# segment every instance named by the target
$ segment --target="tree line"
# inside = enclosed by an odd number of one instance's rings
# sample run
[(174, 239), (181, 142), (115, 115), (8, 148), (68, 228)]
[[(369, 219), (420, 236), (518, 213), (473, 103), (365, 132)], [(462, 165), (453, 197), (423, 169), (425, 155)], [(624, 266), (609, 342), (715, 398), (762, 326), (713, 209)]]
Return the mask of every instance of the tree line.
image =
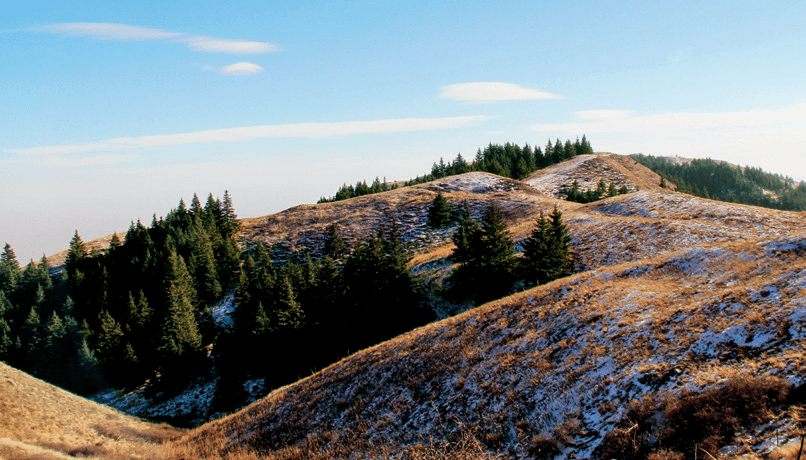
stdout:
[(636, 161), (662, 176), (662, 183), (671, 182), (676, 185), (677, 191), (715, 200), (753, 205), (782, 210), (799, 211), (806, 210), (806, 182), (796, 183), (792, 178), (766, 172), (759, 168), (736, 166), (710, 159), (696, 159), (684, 164), (675, 164), (663, 158), (639, 154), (632, 156)]
[[(336, 224), (326, 227), (324, 256), (315, 258), (303, 250), (283, 259), (274, 256), (276, 248), (258, 242), (242, 249), (234, 239), (239, 227), (231, 198), (226, 191), (222, 201), (209, 196), (204, 206), (195, 195), (189, 208), (182, 201), (163, 218), (154, 217), (149, 227), (134, 221), (122, 239), (114, 235), (108, 250), (88, 250), (77, 231), (72, 238), (65, 264), (60, 270), (49, 266), (45, 258), (21, 268), (11, 247), (7, 243), (0, 257), (0, 360), (71, 391), (87, 395), (105, 387), (132, 388), (147, 382), (150, 395), (176, 394), (194, 377), (219, 378), (214, 404), (219, 411), (233, 410), (245, 402), (244, 380), (262, 377), (268, 389), (288, 384), (349, 354), (433, 321), (436, 314), (422, 302), (428, 288), (411, 271), (412, 251), (401, 241), (399, 224), (391, 214), (371, 237), (347, 249)], [(447, 299), (460, 298), (480, 303), (510, 293), (517, 282), (529, 287), (570, 273), (569, 238), (557, 209), (547, 220), (541, 216), (531, 237), (523, 242), (523, 255), (518, 257), (499, 210), (491, 206), (479, 222), (471, 218), (469, 209), (455, 206), (440, 196), (448, 211), (448, 221), (432, 225), (457, 226), (452, 237), (457, 247), (451, 258), (460, 265), (449, 281), (454, 288), (442, 293)], [(216, 321), (213, 308), (222, 308), (231, 319), (231, 326)], [(438, 198), (430, 208), (440, 207)]]
[(599, 179), (596, 189), (588, 189), (582, 193), (577, 180), (572, 183), (571, 187), (560, 191), (560, 195), (565, 197), (567, 201), (572, 201), (582, 203), (588, 203), (611, 197), (630, 193), (626, 185), (619, 188), (612, 182), (608, 185), (603, 179)]
[(399, 186), (394, 183), (391, 184), (387, 183), (386, 178), (382, 183), (377, 176), (370, 186), (364, 181), (358, 181), (355, 186), (344, 183), (333, 197), (321, 197), (317, 202), (317, 204), (339, 201), (361, 196), (388, 191), (395, 189)]
[[(522, 147), (508, 142), (504, 145), (490, 144), (483, 149), (478, 149), (473, 160), (469, 162), (459, 153), (455, 159), (446, 163), (442, 158), (432, 165), (431, 172), (405, 182), (404, 186), (415, 185), (454, 175), (475, 171), (487, 172), (519, 180), (526, 178), (535, 171), (561, 162), (579, 155), (592, 154), (593, 150), (585, 135), (581, 139), (577, 138), (574, 142), (567, 140), (563, 143), (558, 138), (554, 143), (549, 139), (544, 149), (539, 146), (533, 148), (527, 144)], [(328, 198), (322, 197), (317, 203), (333, 202), (369, 194), (383, 192), (397, 188), (396, 184), (388, 185), (385, 180), (381, 182), (376, 178), (370, 187), (364, 182), (359, 181), (355, 186), (344, 184), (334, 196)]]
[(223, 201), (209, 196), (205, 205), (195, 195), (189, 209), (182, 200), (178, 207), (159, 220), (155, 216), (149, 228), (133, 222), (122, 240), (115, 233), (108, 249), (103, 251), (88, 250), (77, 231), (71, 240), (64, 266), (55, 273), (44, 258), (37, 264), (32, 261), (21, 271), (12, 250), (7, 244), (1, 257), (0, 282), (0, 358), (14, 366), (78, 393), (86, 393), (107, 385), (129, 387), (160, 375), (181, 374), (203, 358), (203, 345), (210, 342), (215, 333), (209, 307), (238, 279), (240, 250), (233, 237), (239, 227), (229, 194), (225, 193)]

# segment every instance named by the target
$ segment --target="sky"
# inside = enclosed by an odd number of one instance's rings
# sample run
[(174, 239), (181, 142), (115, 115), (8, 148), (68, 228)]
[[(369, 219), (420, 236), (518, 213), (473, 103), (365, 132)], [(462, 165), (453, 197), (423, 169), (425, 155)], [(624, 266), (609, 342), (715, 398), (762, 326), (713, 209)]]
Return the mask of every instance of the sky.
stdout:
[(404, 180), (429, 172), (434, 161), (472, 156), (489, 143), (546, 144), (547, 140), (587, 137), (596, 151), (717, 159), (756, 167), (802, 180), (806, 179), (806, 2), (798, 1), (438, 1), (328, 1), (288, 2), (154, 1), (120, 2), (73, 0), (50, 2), (33, 0), (5, 5), (0, 20), (0, 244), (10, 243), (21, 263), (65, 249), (76, 230), (84, 241), (127, 230), (132, 221), (148, 222), (197, 195), (222, 197), (229, 190), (239, 217), (258, 217), (335, 194), (340, 184), (372, 179)]

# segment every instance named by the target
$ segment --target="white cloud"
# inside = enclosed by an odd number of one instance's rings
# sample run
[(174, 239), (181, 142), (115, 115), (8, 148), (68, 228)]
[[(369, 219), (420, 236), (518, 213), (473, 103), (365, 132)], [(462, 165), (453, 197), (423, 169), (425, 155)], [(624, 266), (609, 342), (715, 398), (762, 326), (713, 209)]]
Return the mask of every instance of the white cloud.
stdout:
[(262, 72), (264, 69), (258, 65), (253, 63), (247, 62), (240, 62), (222, 67), (218, 71), (223, 74), (234, 75), (253, 75)]
[(175, 145), (217, 142), (233, 142), (269, 138), (323, 138), (356, 134), (379, 133), (391, 133), (446, 129), (467, 126), (486, 120), (488, 116), (464, 116), (462, 117), (390, 119), (382, 120), (324, 123), (305, 123), (228, 128), (164, 135), (157, 135), (137, 137), (114, 138), (92, 143), (71, 145), (59, 145), (3, 150), (8, 153), (32, 155), (61, 155), (103, 151), (116, 151)]
[(450, 85), (442, 87), (441, 98), (450, 99), (474, 103), (482, 103), (504, 101), (546, 99), (554, 99), (561, 98), (561, 96), (548, 93), (510, 83), (498, 82), (476, 82), (472, 83), (465, 83)]
[(536, 125), (532, 130), (554, 137), (572, 137), (586, 134), (592, 141), (596, 150), (624, 153), (643, 153), (659, 155), (676, 155), (692, 157), (710, 157), (744, 165), (756, 165), (769, 170), (806, 179), (806, 155), (803, 147), (806, 142), (806, 104), (801, 103), (784, 107), (730, 112), (672, 112), (640, 115), (627, 110), (592, 110), (576, 112), (577, 122)]
[(40, 29), (52, 33), (63, 33), (68, 35), (81, 36), (88, 36), (97, 39), (105, 40), (136, 41), (169, 39), (181, 36), (183, 34), (156, 29), (145, 28), (121, 24), (105, 23), (65, 23), (42, 26)]
[(42, 26), (37, 29), (53, 33), (61, 33), (76, 36), (86, 36), (97, 39), (106, 40), (131, 41), (158, 40), (169, 39), (176, 42), (183, 43), (191, 49), (196, 51), (217, 52), (237, 54), (255, 54), (279, 51), (280, 47), (272, 43), (201, 36), (121, 24), (105, 23), (66, 23)]
[(201, 36), (194, 36), (190, 37), (185, 37), (177, 39), (176, 41), (186, 43), (188, 47), (196, 51), (218, 52), (236, 54), (255, 54), (279, 51), (280, 47), (272, 43), (230, 39), (225, 39)]

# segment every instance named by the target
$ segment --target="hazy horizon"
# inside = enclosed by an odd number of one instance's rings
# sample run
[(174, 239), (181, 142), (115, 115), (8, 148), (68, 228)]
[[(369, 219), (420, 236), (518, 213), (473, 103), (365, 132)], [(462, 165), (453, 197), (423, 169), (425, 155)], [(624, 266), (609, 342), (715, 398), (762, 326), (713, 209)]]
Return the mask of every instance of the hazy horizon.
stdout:
[(117, 4), (87, 0), (72, 4), (38, 1), (9, 5), (0, 24), (3, 97), (0, 101), (1, 241), (12, 245), (21, 263), (63, 250), (76, 229), (85, 241), (126, 230), (131, 221), (165, 214), (182, 199), (230, 191), (240, 217), (256, 217), (333, 194), (341, 184), (374, 179), (404, 180), (427, 172), (433, 162), (460, 153), (468, 159), (490, 142), (544, 145), (549, 140), (587, 136), (596, 151), (717, 159), (806, 180), (806, 88), (801, 84), (806, 64), (805, 4), (779, 1), (774, 8), (751, 1), (719, 1), (682, 8), (667, 4), (552, 2), (465, 2), (460, 7), (444, 2), (380, 4), (373, 2), (285, 4), (196, 2)]

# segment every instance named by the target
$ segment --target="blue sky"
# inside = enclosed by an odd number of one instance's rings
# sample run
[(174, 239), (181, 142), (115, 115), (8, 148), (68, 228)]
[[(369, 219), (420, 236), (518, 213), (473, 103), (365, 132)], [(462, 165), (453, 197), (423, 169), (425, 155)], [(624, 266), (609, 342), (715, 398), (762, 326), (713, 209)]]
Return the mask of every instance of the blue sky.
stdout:
[(341, 183), (373, 178), (406, 179), (425, 173), (438, 158), (470, 157), (489, 142), (545, 145), (547, 139), (588, 137), (596, 151), (715, 158), (806, 179), (806, 3), (793, 1), (621, 2), (433, 2), (402, 2), (157, 2), (27, 1), (5, 6), (0, 22), (0, 243), (9, 242), (22, 262), (64, 249), (76, 229), (85, 241), (126, 229), (131, 221), (165, 214), (182, 199), (231, 191), (239, 217), (260, 216), (333, 194)]

